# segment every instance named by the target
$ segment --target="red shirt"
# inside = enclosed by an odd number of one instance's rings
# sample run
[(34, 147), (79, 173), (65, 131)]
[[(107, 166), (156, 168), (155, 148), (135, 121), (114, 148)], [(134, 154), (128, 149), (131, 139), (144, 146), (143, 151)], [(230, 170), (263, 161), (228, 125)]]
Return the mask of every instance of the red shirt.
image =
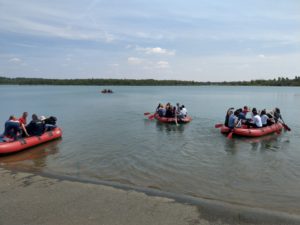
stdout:
[(22, 124), (26, 125), (26, 121), (27, 123), (26, 118), (21, 117), (21, 118), (18, 119), (19, 123)]

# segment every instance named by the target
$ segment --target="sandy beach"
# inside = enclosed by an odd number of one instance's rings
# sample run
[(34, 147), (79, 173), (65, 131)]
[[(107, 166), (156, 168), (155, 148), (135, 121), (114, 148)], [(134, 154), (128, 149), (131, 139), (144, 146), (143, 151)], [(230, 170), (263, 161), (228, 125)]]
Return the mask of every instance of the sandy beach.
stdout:
[(79, 224), (94, 224), (117, 225), (128, 224), (132, 225), (137, 224), (161, 224), (184, 225), (201, 224), (205, 225), (216, 224), (300, 224), (300, 217), (291, 215), (271, 212), (263, 210), (258, 210), (215, 203), (206, 200), (200, 201), (178, 197), (173, 198), (169, 196), (163, 197), (163, 193), (155, 192), (148, 194), (141, 191), (128, 188), (117, 188), (110, 186), (90, 182), (80, 182), (73, 179), (62, 178), (62, 177), (57, 178), (45, 175), (35, 174), (24, 172), (11, 171), (4, 169), (0, 169), (1, 179), (0, 188), (1, 198), (0, 225), (13, 225), (28, 224), (32, 225), (49, 224), (70, 224), (74, 225)]

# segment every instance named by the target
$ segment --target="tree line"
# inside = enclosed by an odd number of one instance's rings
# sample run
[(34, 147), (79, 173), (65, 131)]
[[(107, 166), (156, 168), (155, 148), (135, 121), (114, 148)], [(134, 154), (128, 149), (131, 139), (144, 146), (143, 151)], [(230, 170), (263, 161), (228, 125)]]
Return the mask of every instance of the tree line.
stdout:
[(279, 77), (276, 79), (263, 80), (263, 79), (247, 81), (239, 81), (207, 82), (190, 81), (172, 80), (137, 79), (92, 79), (94, 78), (86, 79), (56, 79), (34, 78), (30, 78), (20, 77), (14, 78), (4, 77), (0, 77), (0, 85), (88, 85), (103, 86), (108, 85), (113, 86), (113, 85), (136, 86), (190, 86), (211, 85), (234, 86), (300, 86), (300, 77), (296, 75), (294, 79), (290, 79), (286, 77)]

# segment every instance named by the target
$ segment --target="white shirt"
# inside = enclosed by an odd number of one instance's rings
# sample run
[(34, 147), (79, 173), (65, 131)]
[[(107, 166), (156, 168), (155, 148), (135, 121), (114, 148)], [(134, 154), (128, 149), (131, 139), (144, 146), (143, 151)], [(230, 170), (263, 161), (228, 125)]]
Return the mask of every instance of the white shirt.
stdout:
[(262, 127), (262, 121), (260, 116), (259, 115), (255, 115), (253, 118), (253, 122), (255, 123), (257, 127)]
[(266, 125), (267, 124), (268, 116), (265, 114), (261, 116), (262, 125)]
[(186, 108), (182, 108), (180, 112), (180, 113), (182, 116), (186, 116), (187, 115), (187, 111)]

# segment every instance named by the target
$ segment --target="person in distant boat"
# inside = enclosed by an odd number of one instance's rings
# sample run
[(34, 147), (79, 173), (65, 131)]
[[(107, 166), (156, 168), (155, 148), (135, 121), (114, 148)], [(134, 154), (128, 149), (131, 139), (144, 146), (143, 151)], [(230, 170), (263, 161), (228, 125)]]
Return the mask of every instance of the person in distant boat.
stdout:
[(166, 106), (166, 112), (165, 117), (171, 118), (174, 117), (173, 114), (173, 108), (171, 104), (169, 103), (167, 103)]
[(32, 114), (32, 119), (30, 123), (26, 126), (27, 131), (30, 136), (39, 136), (43, 134), (45, 130), (45, 124), (40, 120), (36, 114)]
[(262, 126), (262, 121), (260, 116), (259, 116), (256, 108), (253, 108), (252, 111), (252, 120), (251, 122), (247, 121), (246, 124), (248, 127), (249, 129), (250, 127), (257, 128), (261, 128)]
[(266, 112), (266, 109), (263, 109), (261, 112), (260, 118), (261, 116), (262, 126), (264, 127), (272, 125), (273, 123), (271, 119), (271, 117), (270, 119)]
[(180, 113), (181, 107), (179, 103), (176, 103), (176, 112), (178, 116)]
[(238, 117), (239, 113), (239, 112), (237, 109), (234, 113), (231, 111), (228, 121), (228, 127), (232, 129), (236, 127), (239, 121)]
[(228, 127), (228, 123), (230, 115), (233, 114), (233, 109), (235, 108), (232, 107), (228, 109), (226, 113), (224, 124), (227, 128)]
[(27, 120), (28, 112), (23, 112), (22, 116), (21, 116), (18, 120), (20, 124), (21, 129), (22, 127), (22, 135), (23, 137), (28, 136), (29, 136), (29, 135), (26, 128)]
[(163, 105), (164, 104), (159, 103), (156, 109), (156, 113), (161, 117), (165, 117), (166, 111), (166, 110)]
[(249, 113), (249, 109), (248, 106), (244, 106), (242, 112), (245, 116), (246, 118), (248, 111)]
[(14, 115), (11, 115), (7, 121), (5, 123), (5, 128), (4, 132), (2, 136), (3, 141), (7, 142), (14, 141), (18, 139), (20, 135), (20, 124), (19, 122)]
[(237, 109), (238, 117), (239, 120), (244, 121), (246, 120), (246, 115), (244, 113), (242, 108), (238, 108), (240, 109)]
[(186, 117), (188, 112), (187, 111), (187, 110), (183, 104), (180, 108), (179, 118), (182, 119)]
[(277, 124), (278, 120), (280, 123), (279, 119), (280, 120), (282, 121), (282, 117), (280, 111), (280, 109), (276, 107), (273, 112), (274, 119)]

